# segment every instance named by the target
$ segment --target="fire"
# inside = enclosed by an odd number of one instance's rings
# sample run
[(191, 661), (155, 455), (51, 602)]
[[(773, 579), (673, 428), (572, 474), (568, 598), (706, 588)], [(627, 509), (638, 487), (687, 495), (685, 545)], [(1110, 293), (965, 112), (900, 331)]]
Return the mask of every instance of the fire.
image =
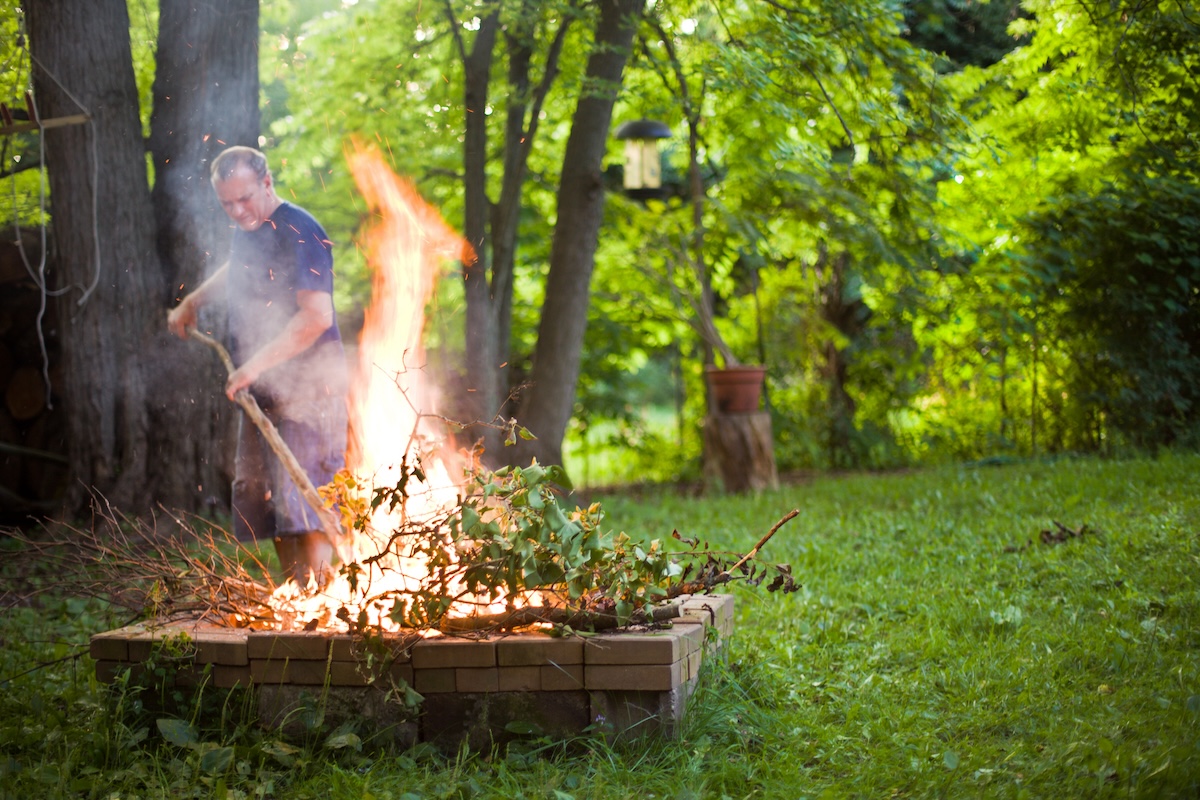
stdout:
[[(444, 263), (452, 259), (468, 262), (474, 258), (471, 248), (416, 191), (410, 183), (394, 174), (377, 151), (357, 146), (347, 153), (350, 169), (374, 219), (361, 241), (372, 271), (372, 299), (366, 313), (357, 353), (357, 368), (349, 398), (351, 438), (346, 460), (361, 486), (392, 487), (400, 481), (402, 460), (413, 466), (418, 455), (426, 476), (424, 482), (408, 481), (406, 502), (391, 515), (382, 505), (366, 529), (355, 533), (355, 548), (359, 557), (379, 556), (387, 546), (389, 535), (401, 521), (416, 522), (440, 520), (458, 499), (457, 488), (446, 463), (454, 457), (447, 452), (430, 415), (436, 412), (437, 394), (425, 369), (425, 353), (422, 343), (425, 313)], [(365, 612), (371, 626), (398, 627), (387, 618), (391, 603), (375, 600), (396, 591), (413, 591), (430, 570), (422, 559), (390, 554), (370, 566), (358, 559), (365, 570), (356, 577), (356, 590), (343, 574), (316, 594), (288, 582), (275, 593), (274, 604), (284, 622), (319, 620), (324, 626), (341, 606), (355, 615)]]

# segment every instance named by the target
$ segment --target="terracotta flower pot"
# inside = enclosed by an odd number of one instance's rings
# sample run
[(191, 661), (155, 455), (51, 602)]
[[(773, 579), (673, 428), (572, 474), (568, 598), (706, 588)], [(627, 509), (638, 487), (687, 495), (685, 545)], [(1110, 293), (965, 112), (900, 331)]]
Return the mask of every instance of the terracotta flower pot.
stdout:
[(739, 366), (721, 368), (710, 366), (705, 368), (705, 376), (718, 411), (722, 413), (743, 413), (757, 411), (761, 395), (765, 372), (765, 366)]

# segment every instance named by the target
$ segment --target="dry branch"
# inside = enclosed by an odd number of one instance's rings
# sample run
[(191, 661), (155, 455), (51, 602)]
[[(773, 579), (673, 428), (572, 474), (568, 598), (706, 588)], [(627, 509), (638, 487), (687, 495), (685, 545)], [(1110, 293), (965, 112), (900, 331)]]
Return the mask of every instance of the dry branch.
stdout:
[[(438, 627), (442, 633), (461, 633), (515, 629), (542, 623), (564, 626), (574, 629), (599, 631), (620, 627), (622, 623), (615, 614), (598, 611), (582, 611), (550, 606), (529, 606), (494, 614), (443, 619)], [(628, 624), (649, 624), (663, 622), (680, 617), (682, 607), (677, 603), (667, 605), (637, 609), (628, 620)]]

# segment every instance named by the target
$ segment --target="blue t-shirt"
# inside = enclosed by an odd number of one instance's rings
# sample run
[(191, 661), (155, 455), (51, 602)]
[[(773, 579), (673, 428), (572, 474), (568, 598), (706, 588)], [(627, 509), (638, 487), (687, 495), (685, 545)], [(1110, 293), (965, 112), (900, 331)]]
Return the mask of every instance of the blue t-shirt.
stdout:
[[(257, 230), (248, 232), (238, 229), (234, 232), (226, 284), (232, 357), (239, 366), (280, 333), (298, 311), (297, 292), (306, 290), (333, 293), (332, 245), (319, 223), (303, 209), (284, 201)], [(309, 349), (262, 374), (251, 390), (264, 409), (297, 419), (307, 418), (310, 404), (344, 396), (346, 389), (346, 362), (336, 320)]]

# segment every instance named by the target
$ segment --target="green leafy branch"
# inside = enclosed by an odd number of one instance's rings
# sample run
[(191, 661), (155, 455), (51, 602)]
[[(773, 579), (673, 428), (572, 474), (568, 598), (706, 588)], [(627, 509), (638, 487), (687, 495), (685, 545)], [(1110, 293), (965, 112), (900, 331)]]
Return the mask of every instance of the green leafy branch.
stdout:
[[(370, 599), (375, 603), (391, 603), (389, 617), (402, 627), (457, 632), (513, 629), (541, 622), (575, 630), (593, 630), (668, 619), (679, 611), (669, 601), (682, 595), (708, 591), (736, 579), (758, 586), (769, 574), (774, 576), (767, 590), (789, 592), (798, 589), (787, 564), (764, 568), (753, 562), (759, 551), (780, 527), (799, 513), (792, 510), (746, 555), (720, 554), (675, 532), (673, 536), (693, 549), (671, 553), (661, 540), (639, 541), (622, 532), (613, 534), (602, 529), (604, 514), (599, 504), (567, 510), (561, 496), (571, 485), (562, 468), (534, 463), (530, 467), (471, 471), (461, 501), (441, 519), (416, 522), (403, 517), (383, 548), (365, 561), (385, 570), (392, 557), (424, 559), (429, 573), (416, 589), (392, 590)], [(419, 466), (406, 464), (396, 486), (374, 489), (369, 502), (346, 500), (342, 509), (356, 529), (366, 529), (369, 517), (377, 508), (402, 509)], [(462, 603), (492, 605), (503, 600), (503, 612), (462, 613)]]

